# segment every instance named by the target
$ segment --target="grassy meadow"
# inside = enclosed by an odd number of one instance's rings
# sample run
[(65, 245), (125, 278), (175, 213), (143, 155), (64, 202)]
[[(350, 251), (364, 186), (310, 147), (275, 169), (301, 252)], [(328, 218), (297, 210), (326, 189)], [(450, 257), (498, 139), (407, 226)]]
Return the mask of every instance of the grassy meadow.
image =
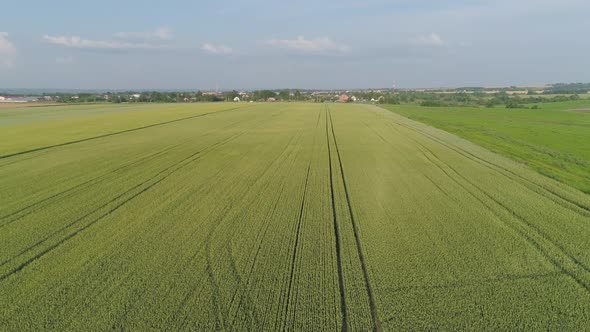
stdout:
[[(343, 330), (368, 331), (467, 330), (582, 330), (590, 326), (590, 198), (574, 188), (541, 175), (530, 168), (446, 132), (371, 105), (275, 103), (261, 104), (220, 103), (216, 104), (57, 106), (0, 110), (0, 331), (123, 331), (277, 330), (298, 331)], [(449, 118), (446, 129), (498, 150), (520, 139), (531, 145), (512, 144), (514, 151), (530, 153), (530, 165), (538, 170), (548, 160), (540, 146), (559, 152), (558, 156), (585, 156), (584, 113), (567, 110), (586, 106), (574, 103), (559, 110), (482, 110), (478, 120), (465, 115), (469, 110), (390, 109), (428, 123)], [(496, 135), (472, 127), (483, 121), (500, 132)], [(583, 166), (576, 171), (555, 173), (583, 177)]]

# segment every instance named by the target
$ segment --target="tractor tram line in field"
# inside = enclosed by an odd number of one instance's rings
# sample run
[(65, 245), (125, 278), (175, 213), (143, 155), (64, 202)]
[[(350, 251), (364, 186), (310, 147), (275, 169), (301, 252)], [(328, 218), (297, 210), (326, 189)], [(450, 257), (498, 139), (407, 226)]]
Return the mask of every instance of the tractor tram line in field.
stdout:
[[(590, 293), (590, 276), (586, 274), (590, 269), (572, 255), (567, 252), (564, 247), (550, 239), (549, 236), (536, 226), (532, 224), (522, 216), (489, 194), (450, 165), (441, 160), (435, 153), (423, 144), (409, 135), (405, 135), (406, 138), (414, 142), (422, 152), (427, 159), (450, 179), (462, 188), (491, 212), (503, 223), (511, 229), (534, 248), (561, 273), (568, 276), (581, 287)], [(492, 206), (487, 203), (464, 184), (461, 183), (457, 178), (461, 179), (492, 202), (493, 202), (495, 207), (500, 207), (506, 211), (507, 215), (519, 221), (521, 226), (516, 226), (509, 221)], [(425, 137), (433, 140), (437, 143), (462, 155), (460, 152), (432, 137), (414, 128), (397, 123), (408, 130), (415, 132)], [(557, 254), (551, 254), (545, 246), (554, 246)], [(489, 168), (508, 178), (512, 178), (493, 168), (480, 162), (484, 166)], [(455, 174), (453, 175), (448, 172), (440, 164), (447, 168)], [(578, 276), (581, 272), (586, 278), (581, 278)], [(435, 161), (427, 155), (434, 157), (438, 161)], [(578, 268), (584, 271), (574, 272)], [(552, 277), (553, 273), (546, 276)], [(545, 245), (541, 242), (549, 242)], [(558, 254), (558, 258), (553, 256)]]
[[(504, 203), (493, 197), (482, 188), (472, 181), (467, 178), (449, 164), (444, 162), (431, 150), (421, 143), (416, 140), (412, 139), (423, 151), (425, 150), (437, 160), (455, 173), (459, 177), (472, 186), (491, 200), (511, 214), (526, 226), (527, 230), (524, 234), (527, 234), (533, 231), (546, 241), (557, 248), (562, 254), (567, 256), (571, 261), (587, 272), (590, 272), (590, 267), (587, 266), (572, 255), (561, 245), (552, 239), (538, 227), (529, 222), (526, 218), (518, 214), (518, 212), (514, 211)], [(516, 183), (532, 190), (531, 188), (527, 186), (527, 183), (536, 184), (524, 178), (519, 178), (527, 182), (523, 183), (512, 177), (493, 167), (502, 167), (488, 162), (480, 158), (477, 158), (476, 162), (496, 172), (505, 177), (510, 179)], [(454, 149), (446, 144), (442, 145), (460, 154), (462, 153)], [(567, 209), (577, 212), (576, 210), (572, 210), (572, 206), (564, 205), (559, 204)], [(415, 131), (429, 138), (434, 139), (431, 137), (426, 135), (419, 131)], [(587, 283), (584, 287), (590, 291), (589, 285)], [(536, 193), (550, 199), (552, 198), (543, 195), (533, 190)], [(589, 217), (585, 214), (582, 214), (581, 217)], [(444, 171), (439, 165), (433, 162), (438, 167)], [(456, 178), (447, 174), (453, 180)], [(514, 173), (510, 172), (510, 174), (518, 175)], [(425, 154), (426, 158), (431, 159)], [(487, 165), (488, 163), (494, 166)]]
[[(442, 140), (438, 137), (416, 126), (410, 126), (399, 121), (388, 123), (393, 129), (397, 130), (394, 126), (405, 128), (419, 133), (425, 137), (461, 155), (470, 160), (472, 160), (511, 179), (518, 184), (526, 186), (540, 195), (548, 198), (566, 208), (579, 213), (585, 217), (590, 217), (590, 203), (586, 198), (586, 204), (566, 196), (564, 193), (558, 193), (556, 190), (525, 177), (517, 172), (499, 164), (483, 158), (456, 144), (452, 145)], [(572, 209), (573, 207), (581, 209), (580, 210)]]
[(374, 332), (380, 330), (380, 326), (377, 315), (373, 293), (369, 280), (369, 277), (358, 231), (358, 226), (354, 216), (347, 184), (340, 152), (336, 138), (332, 117), (329, 107), (327, 109), (327, 114), (329, 117), (330, 126), (339, 166), (341, 176), (345, 194), (346, 202), (351, 221), (358, 255), (362, 271), (370, 309)]
[[(218, 285), (211, 269), (212, 268), (210, 243), (211, 237), (216, 229), (212, 229), (207, 234), (204, 246), (193, 255), (191, 260), (194, 260), (204, 249), (207, 264), (206, 265), (207, 278), (214, 293), (212, 300), (216, 311), (221, 317), (216, 318), (216, 328), (220, 329), (222, 326), (225, 331), (231, 325), (227, 316), (227, 307), (223, 306), (222, 308), (223, 303), (220, 300), (219, 285)], [(199, 282), (192, 289), (192, 291), (188, 292), (175, 311), (175, 316), (182, 310), (189, 298), (193, 295), (196, 290), (196, 286), (202, 286)], [(247, 135), (249, 131), (261, 126), (262, 122), (258, 126), (250, 127), (238, 134), (236, 138), (245, 134)], [(125, 308), (125, 312), (119, 317), (118, 322), (123, 321), (128, 311), (134, 306)], [(265, 172), (271, 168), (272, 164), (271, 164), (266, 168)], [(226, 213), (221, 218), (222, 221), (225, 215), (230, 211), (226, 209)], [(258, 179), (265, 178), (262, 174)], [(222, 169), (217, 172), (222, 174)], [(242, 156), (248, 155), (245, 152)], [(113, 326), (117, 326), (120, 324), (118, 323)], [(186, 316), (183, 320), (186, 320)], [(218, 225), (217, 223), (213, 225)]]
[[(6, 222), (0, 223), (0, 228), (19, 220), (34, 212), (36, 207), (41, 208), (45, 207), (48, 204), (52, 204), (54, 200), (66, 198), (71, 195), (75, 195), (78, 190), (84, 189), (100, 181), (127, 169), (139, 165), (144, 162), (154, 159), (163, 155), (178, 147), (184, 145), (194, 139), (196, 137), (190, 137), (181, 142), (162, 149), (158, 151), (139, 158), (128, 163), (120, 166), (106, 173), (100, 175), (73, 186), (63, 191), (59, 192), (28, 205), (15, 211), (0, 217), (0, 222), (18, 214), (20, 215)], [(204, 137), (218, 130), (225, 130), (228, 128), (233, 127), (236, 123), (243, 126), (243, 122), (236, 122), (221, 128), (209, 130), (199, 137)], [(252, 121), (257, 118), (253, 118), (248, 121)]]
[(553, 190), (521, 175), (512, 170), (498, 164), (482, 158), (456, 145), (451, 145), (441, 140), (435, 136), (429, 133), (414, 127), (411, 127), (401, 123), (397, 122), (395, 124), (397, 125), (419, 133), (435, 142), (444, 146), (451, 150), (456, 152), (461, 155), (501, 174), (513, 180), (519, 184), (523, 185), (543, 196), (548, 198), (566, 208), (571, 209), (575, 206), (575, 207), (580, 209), (579, 213), (585, 217), (590, 217), (590, 205), (586, 205), (560, 194)]
[[(226, 216), (240, 206), (236, 205), (231, 209), (226, 209), (224, 213), (218, 218), (219, 222), (213, 223), (213, 227), (208, 231), (205, 243), (206, 260), (207, 271), (209, 282), (212, 283), (214, 289), (219, 289), (217, 288), (214, 275), (211, 269), (212, 263), (210, 246), (212, 237), (221, 222), (226, 219)], [(284, 162), (281, 160), (289, 157), (285, 153), (289, 151), (289, 148), (300, 135), (300, 134), (293, 136), (287, 143), (280, 154), (268, 165), (247, 190), (249, 191), (261, 181), (268, 178), (267, 174), (282, 163)], [(262, 232), (261, 235), (262, 236), (250, 267), (250, 271), (247, 275), (246, 283), (248, 283), (251, 276), (259, 254), (264, 236), (266, 232)], [(229, 258), (231, 267), (239, 285), (243, 284), (243, 280), (235, 266), (235, 262), (233, 261), (233, 257), (230, 253)], [(232, 307), (238, 291), (241, 288), (237, 288), (230, 303), (222, 310), (216, 310), (221, 314), (228, 311), (228, 308)], [(240, 304), (237, 306), (242, 309), (246, 308), (242, 304), (245, 296), (247, 302), (252, 303), (254, 302), (247, 296), (247, 292), (240, 294)], [(233, 319), (230, 320), (229, 317), (223, 316), (223, 318), (218, 320), (218, 324), (226, 324), (223, 322), (227, 322), (229, 326), (233, 325)], [(261, 190), (270, 185), (271, 183), (267, 182)], [(214, 299), (220, 298), (220, 294), (214, 295)], [(266, 229), (268, 229), (268, 223), (266, 223)], [(280, 195), (279, 195), (276, 202), (278, 202)], [(223, 327), (227, 329), (228, 325)]]
[[(296, 263), (301, 234), (305, 204), (308, 193), (308, 185), (311, 169), (313, 159), (316, 148), (317, 133), (314, 133), (312, 147), (310, 154), (309, 161), (306, 173), (301, 202), (298, 215), (292, 254), (289, 277), (289, 282), (287, 288), (286, 302), (283, 319), (282, 331), (286, 331), (290, 306), (291, 305), (293, 288), (293, 282), (295, 278)], [(320, 108), (316, 122), (316, 131), (318, 127), (320, 119), (322, 113)]]
[(205, 113), (186, 117), (162, 122), (139, 127), (133, 128), (111, 133), (100, 135), (67, 142), (65, 142), (53, 145), (40, 147), (32, 149), (14, 153), (4, 155), (0, 155), (0, 159), (4, 159), (8, 158), (27, 154), (46, 150), (90, 141), (114, 136), (127, 133), (151, 128), (170, 124), (186, 120), (202, 117), (213, 114), (218, 114), (231, 111), (237, 110), (249, 106), (245, 106), (241, 107), (238, 107)]
[[(241, 133), (232, 135), (228, 138), (224, 139), (194, 153), (174, 164), (160, 171), (151, 177), (125, 191), (96, 209), (69, 223), (45, 237), (45, 238), (26, 248), (19, 254), (3, 262), (0, 267), (40, 245), (55, 235), (79, 223), (85, 219), (114, 203), (128, 194), (132, 195), (126, 198), (96, 218), (92, 220), (80, 228), (67, 235), (57, 242), (49, 246), (4, 274), (0, 276), (0, 282), (23, 269), (30, 264), (58, 247), (81, 232), (113, 213), (124, 205), (131, 201), (152, 188), (179, 170), (200, 158), (209, 151), (215, 148), (238, 138), (244, 133)], [(137, 193), (131, 193), (137, 189), (140, 189)], [(152, 181), (154, 183), (147, 184)]]
[[(213, 272), (211, 269), (212, 265), (210, 244), (213, 235), (222, 221), (226, 219), (226, 216), (236, 209), (239, 206), (235, 205), (230, 209), (226, 209), (222, 215), (216, 219), (220, 222), (213, 223), (211, 228), (208, 230), (203, 249), (205, 253), (206, 261), (207, 278), (212, 285), (217, 295), (214, 296), (214, 305), (220, 297), (220, 295), (217, 290), (218, 288)], [(273, 167), (276, 163), (280, 161), (287, 149), (296, 137), (294, 135), (290, 140), (280, 154), (269, 164), (265, 168), (244, 194), (250, 191), (252, 187), (257, 185), (267, 174)], [(229, 327), (224, 325), (233, 326), (232, 320), (229, 320), (223, 313), (228, 311), (228, 309), (218, 310), (218, 312), (223, 315), (223, 318), (217, 320), (217, 324), (223, 324), (225, 329)], [(235, 267), (235, 263), (231, 254), (229, 256), (232, 275), (236, 276), (239, 285), (243, 283), (242, 279), (238, 271)], [(227, 308), (233, 307), (232, 306), (238, 290), (237, 288), (230, 303)], [(253, 301), (248, 297), (247, 301), (252, 305)], [(242, 310), (246, 308), (241, 305), (241, 301), (239, 306)], [(253, 318), (256, 322), (258, 321), (254, 314)], [(251, 276), (253, 264), (249, 274)], [(254, 263), (256, 260), (257, 253), (254, 258)], [(195, 257), (200, 251), (200, 250), (195, 253)], [(216, 304), (216, 306), (220, 306), (222, 304)], [(177, 309), (178, 312), (182, 306)], [(190, 296), (188, 292), (187, 297)], [(254, 128), (250, 128), (251, 131)]]
[[(141, 183), (131, 188), (100, 207), (96, 210), (92, 211), (85, 215), (66, 225), (44, 239), (29, 247), (16, 257), (2, 263), (3, 265), (9, 262), (13, 259), (27, 252), (33, 248), (43, 243), (53, 235), (78, 223), (93, 214), (100, 211), (100, 209), (105, 208), (119, 199), (155, 179), (155, 181), (118, 203), (107, 211), (80, 228), (69, 234), (54, 244), (49, 246), (40, 252), (20, 264), (6, 273), (0, 276), (0, 282), (20, 271), (33, 262), (47, 254), (78, 234), (113, 213), (121, 207), (157, 185), (175, 172), (196, 159), (190, 159), (197, 157), (201, 152), (200, 150), (177, 163), (159, 172), (155, 175)], [(157, 179), (161, 174), (165, 173), (172, 168), (172, 171)], [(186, 161), (189, 161), (183, 165), (181, 164)], [(173, 169), (176, 165), (177, 168)]]
[(332, 166), (332, 155), (330, 146), (330, 142), (328, 126), (328, 114), (327, 116), (328, 109), (325, 105), (326, 136), (328, 149), (329, 176), (330, 184), (330, 189), (332, 209), (333, 222), (335, 243), (336, 247), (336, 254), (338, 278), (338, 282), (340, 294), (340, 306), (342, 318), (341, 327), (343, 332), (348, 330), (348, 323), (346, 307), (346, 301), (344, 285), (341, 252), (340, 233), (336, 216), (336, 206), (334, 192), (335, 191), (334, 184), (334, 178)]
[[(245, 277), (245, 283), (236, 266), (234, 258), (230, 250), (229, 256), (231, 269), (237, 279), (238, 286), (233, 293), (231, 302), (228, 307), (232, 307), (238, 294), (241, 289), (240, 298), (237, 308), (245, 308), (242, 304), (244, 300), (252, 306), (254, 306), (254, 302), (250, 296), (245, 285), (249, 284), (253, 276), (253, 272), (257, 262), (267, 233), (271, 222), (271, 216), (275, 211), (285, 188), (281, 186), (280, 191), (277, 195), (273, 204), (273, 208), (269, 209), (264, 219), (265, 221), (258, 233), (260, 237), (255, 251), (247, 273)], [(279, 169), (280, 166), (284, 165), (292, 152), (288, 149), (301, 135), (300, 133), (293, 136), (288, 142), (281, 152), (256, 180), (253, 186), (265, 179), (274, 168)], [(264, 192), (273, 184), (268, 181), (260, 190)], [(235, 320), (235, 315), (230, 321), (231, 325)], [(227, 241), (225, 247), (229, 246), (231, 251), (231, 247)], [(258, 318), (254, 316), (255, 322), (259, 322)]]
[[(180, 313), (184, 308), (191, 297), (196, 293), (200, 286), (202, 286), (200, 280), (195, 279), (189, 289), (189, 291), (185, 293), (182, 299), (178, 304), (175, 309), (172, 317), (179, 317)], [(198, 259), (197, 258), (204, 250), (203, 246), (199, 246), (200, 248), (193, 254), (188, 258), (188, 264)], [(214, 179), (221, 175), (232, 162), (228, 162), (218, 169), (217, 172), (209, 178)], [(198, 188), (198, 192), (205, 187), (210, 186), (210, 182), (206, 182)], [(194, 237), (199, 230), (198, 228), (189, 235), (189, 238)], [(233, 160), (233, 162), (239, 162), (248, 153), (243, 153), (239, 160)], [(185, 321), (187, 317), (183, 317), (183, 321)], [(207, 237), (211, 237), (208, 234)]]
[[(533, 247), (563, 274), (566, 275), (586, 290), (590, 292), (589, 285), (583, 280), (577, 277), (575, 273), (571, 272), (561, 263), (565, 258), (560, 258), (553, 257), (543, 245), (530, 234), (533, 229), (538, 230), (523, 218), (494, 198), (483, 191), (447, 164), (444, 165), (452, 170), (455, 176), (451, 175), (440, 165), (428, 157), (427, 158), (451, 179), (460, 186), (475, 199), (479, 201), (484, 206), (502, 222), (518, 234), (525, 241)], [(513, 226), (511, 222), (507, 222), (505, 218), (502, 214), (498, 213), (496, 209), (485, 202), (466, 186), (462, 184), (455, 177), (459, 177), (475, 188), (476, 190), (495, 203), (495, 206), (500, 206), (509, 214), (516, 218), (526, 225), (525, 229)], [(563, 250), (561, 253), (574, 262), (578, 261)], [(553, 277), (553, 274), (547, 274), (548, 277)], [(540, 236), (544, 238), (542, 234)], [(427, 156), (426, 152), (424, 155)], [(437, 158), (440, 163), (441, 161)]]
[[(121, 166), (104, 174), (100, 175), (76, 185), (35, 202), (7, 215), (0, 217), (0, 221), (4, 220), (19, 214), (17, 217), (1, 224), (0, 228), (4, 227), (23, 218), (39, 209), (40, 209), (50, 204), (54, 203), (54, 200), (62, 199), (75, 194), (79, 190), (86, 188), (99, 181), (117, 173), (121, 171), (137, 165), (141, 163), (155, 158), (183, 144), (184, 143), (180, 143), (151, 154)], [(25, 212), (27, 213), (20, 214), (20, 213)]]

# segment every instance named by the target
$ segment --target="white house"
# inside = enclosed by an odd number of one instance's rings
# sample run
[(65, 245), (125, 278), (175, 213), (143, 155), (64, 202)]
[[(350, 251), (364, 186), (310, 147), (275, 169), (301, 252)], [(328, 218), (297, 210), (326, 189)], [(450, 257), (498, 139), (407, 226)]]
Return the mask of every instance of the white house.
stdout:
[(0, 101), (5, 101), (6, 99), (6, 97), (2, 96), (0, 96)]
[(240, 102), (240, 98), (236, 96), (233, 100), (235, 102)]

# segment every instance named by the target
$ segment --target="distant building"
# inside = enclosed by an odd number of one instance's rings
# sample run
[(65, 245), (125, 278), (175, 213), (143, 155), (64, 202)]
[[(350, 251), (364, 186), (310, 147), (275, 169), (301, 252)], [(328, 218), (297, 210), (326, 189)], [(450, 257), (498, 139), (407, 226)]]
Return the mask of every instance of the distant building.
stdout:
[(528, 94), (528, 90), (517, 90), (515, 91), (507, 91), (505, 92), (509, 95), (524, 95)]
[(350, 99), (353, 101), (351, 102), (356, 102), (358, 100), (356, 96), (352, 96)]
[(276, 98), (271, 97), (267, 99), (267, 102), (276, 102)]
[(134, 94), (130, 96), (134, 98), (136, 99), (139, 99), (141, 96), (141, 94)]
[(6, 97), (2, 96), (0, 96), (0, 101), (5, 101), (6, 99)]
[(236, 96), (233, 100), (235, 102), (240, 102), (241, 101), (239, 97)]
[(338, 100), (340, 101), (338, 102), (342, 102), (345, 103), (349, 101), (350, 99), (348, 95), (344, 94), (343, 94), (341, 95), (340, 95)]

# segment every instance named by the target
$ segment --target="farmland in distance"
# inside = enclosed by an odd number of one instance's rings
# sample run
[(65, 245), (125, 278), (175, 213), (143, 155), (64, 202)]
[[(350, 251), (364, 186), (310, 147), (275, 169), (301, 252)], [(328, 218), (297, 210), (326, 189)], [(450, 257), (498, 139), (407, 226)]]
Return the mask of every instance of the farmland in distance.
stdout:
[(584, 330), (590, 323), (590, 198), (576, 189), (539, 174), (524, 166), (448, 133), (374, 106), (360, 105), (221, 103), (217, 104), (38, 107), (39, 108), (0, 109), (0, 331), (43, 330), (73, 331), (94, 330), (394, 330)]

